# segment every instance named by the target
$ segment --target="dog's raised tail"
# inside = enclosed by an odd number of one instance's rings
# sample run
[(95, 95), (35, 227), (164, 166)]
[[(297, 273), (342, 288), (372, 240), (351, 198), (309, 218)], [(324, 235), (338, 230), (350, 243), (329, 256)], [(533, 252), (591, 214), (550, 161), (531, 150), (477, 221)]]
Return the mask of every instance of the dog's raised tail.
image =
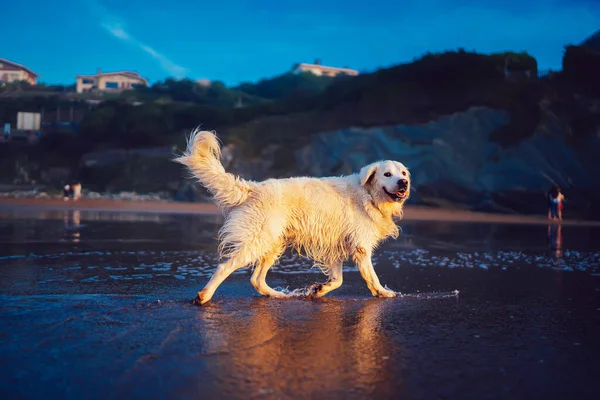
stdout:
[(186, 166), (198, 181), (211, 192), (214, 198), (220, 206), (231, 207), (239, 205), (245, 202), (252, 191), (252, 183), (226, 172), (220, 160), (221, 156), (221, 147), (218, 139), (213, 132), (196, 130), (193, 131), (188, 139), (186, 151), (179, 157), (173, 160)]

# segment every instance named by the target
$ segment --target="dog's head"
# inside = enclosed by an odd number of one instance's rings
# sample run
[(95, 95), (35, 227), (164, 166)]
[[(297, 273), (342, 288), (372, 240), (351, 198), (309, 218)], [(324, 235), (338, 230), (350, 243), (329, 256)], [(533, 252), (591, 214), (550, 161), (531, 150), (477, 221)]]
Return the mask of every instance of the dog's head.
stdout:
[(403, 204), (410, 197), (411, 184), (411, 180), (409, 171), (401, 162), (389, 161), (381, 161), (370, 164), (362, 168), (359, 175), (360, 183), (366, 189), (373, 199), (374, 203), (378, 206), (386, 205), (401, 210)]

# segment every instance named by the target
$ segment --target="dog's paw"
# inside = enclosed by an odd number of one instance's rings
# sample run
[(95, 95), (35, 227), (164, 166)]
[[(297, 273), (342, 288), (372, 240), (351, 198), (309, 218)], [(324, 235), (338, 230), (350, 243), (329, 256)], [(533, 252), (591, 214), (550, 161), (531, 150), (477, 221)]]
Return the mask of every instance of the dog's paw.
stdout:
[(390, 298), (397, 297), (398, 294), (395, 292), (391, 290), (387, 289), (383, 290), (382, 290), (377, 293), (377, 297), (381, 297)]
[(203, 296), (203, 291), (200, 291), (197, 295), (192, 301), (192, 304), (196, 306), (200, 306), (204, 304), (210, 300), (210, 298), (206, 298), (206, 296)]
[(192, 305), (197, 306), (201, 306), (202, 304), (200, 297), (198, 295), (191, 301)]
[(317, 297), (320, 295), (319, 294), (323, 288), (323, 284), (319, 283), (316, 283), (312, 285), (306, 290), (306, 296), (309, 297)]

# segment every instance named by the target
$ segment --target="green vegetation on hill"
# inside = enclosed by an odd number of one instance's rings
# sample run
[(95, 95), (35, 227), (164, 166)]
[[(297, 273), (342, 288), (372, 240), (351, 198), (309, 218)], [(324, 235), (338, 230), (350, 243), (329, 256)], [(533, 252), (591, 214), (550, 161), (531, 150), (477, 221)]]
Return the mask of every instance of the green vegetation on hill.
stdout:
[(271, 100), (279, 100), (317, 95), (324, 91), (332, 82), (344, 79), (342, 76), (335, 78), (320, 76), (307, 72), (296, 74), (289, 72), (272, 78), (260, 80), (258, 83), (243, 83), (233, 89), (256, 97)]
[(203, 85), (188, 79), (177, 80), (170, 78), (149, 87), (143, 87), (124, 92), (121, 96), (122, 99), (138, 102), (157, 102), (161, 103), (178, 102), (183, 102), (206, 106), (216, 107), (231, 108), (239, 104), (244, 107), (253, 106), (286, 99), (316, 95), (322, 92), (334, 79), (327, 77), (319, 77), (309, 73), (296, 74), (286, 73), (275, 77), (261, 80), (256, 83), (243, 83), (237, 87), (227, 88), (223, 83), (218, 81)]
[(241, 97), (242, 104), (254, 105), (265, 101), (258, 97), (250, 95), (242, 91), (229, 89), (222, 82), (213, 82), (209, 85), (200, 85), (193, 81), (188, 79), (184, 79), (178, 80), (169, 78), (150, 87), (142, 87), (121, 93), (121, 99), (136, 102), (153, 103), (151, 102), (161, 103), (182, 102), (205, 106), (228, 108), (232, 108)]
[(600, 53), (600, 29), (593, 34), (581, 43), (581, 46), (592, 50), (599, 51)]
[(578, 91), (590, 96), (597, 96), (600, 92), (600, 49), (596, 50), (585, 46), (566, 46), (563, 60), (563, 72), (569, 78), (569, 82), (575, 85)]

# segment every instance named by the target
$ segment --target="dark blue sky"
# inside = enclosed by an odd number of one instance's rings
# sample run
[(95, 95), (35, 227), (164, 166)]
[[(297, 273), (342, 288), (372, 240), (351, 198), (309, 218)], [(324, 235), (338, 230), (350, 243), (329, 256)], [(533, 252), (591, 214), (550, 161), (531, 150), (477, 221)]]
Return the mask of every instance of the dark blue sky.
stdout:
[(538, 59), (539, 67), (559, 69), (564, 44), (578, 43), (600, 28), (600, 0), (428, 0), (340, 1), (306, 0), (299, 2), (268, 0), (183, 0), (179, 1), (149, 0), (29, 0), (20, 2), (12, 1), (2, 5), (0, 56), (25, 65), (42, 75), (41, 80), (48, 83), (73, 83), (75, 74), (91, 74), (101, 67), (103, 71), (136, 70), (152, 82), (170, 76), (221, 80), (230, 85), (280, 74), (297, 62), (311, 62), (318, 57), (326, 65), (345, 66), (365, 71), (409, 61), (426, 52), (462, 48), (481, 52), (528, 51)]

